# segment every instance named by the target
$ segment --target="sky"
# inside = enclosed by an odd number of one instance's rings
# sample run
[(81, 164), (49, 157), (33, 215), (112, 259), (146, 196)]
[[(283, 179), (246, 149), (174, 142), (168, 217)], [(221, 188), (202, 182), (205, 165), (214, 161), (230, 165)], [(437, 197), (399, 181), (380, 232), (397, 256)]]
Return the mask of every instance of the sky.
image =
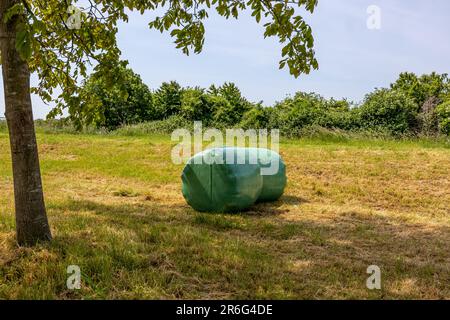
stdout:
[[(119, 24), (118, 45), (122, 52), (122, 58), (129, 61), (129, 66), (142, 77), (143, 81), (152, 89), (159, 87), (162, 82), (175, 80), (184, 86), (197, 86), (207, 87), (212, 84), (220, 85), (225, 82), (234, 82), (248, 99), (255, 102), (263, 101), (265, 105), (270, 105), (298, 91), (315, 92), (327, 97), (346, 98), (359, 103), (369, 91), (375, 88), (386, 87), (397, 78), (400, 72), (408, 71), (420, 74), (433, 72), (450, 73), (450, 0), (320, 0), (314, 14), (305, 14), (306, 21), (312, 26), (319, 69), (296, 79), (285, 69), (278, 70), (281, 48), (275, 38), (264, 39), (262, 26), (257, 24), (249, 14), (245, 14), (238, 20), (227, 20), (212, 13), (206, 25), (206, 36), (204, 50), (198, 55), (186, 56), (176, 49), (170, 36), (148, 28), (149, 15), (130, 14), (129, 22)], [(36, 96), (32, 96), (35, 118), (44, 118), (50, 109)], [(380, 29), (369, 29), (366, 22), (373, 17), (373, 10), (368, 14), (368, 7), (374, 5), (380, 9)], [(3, 85), (1, 87), (0, 117), (4, 112)], [(38, 83), (32, 75), (32, 84)]]

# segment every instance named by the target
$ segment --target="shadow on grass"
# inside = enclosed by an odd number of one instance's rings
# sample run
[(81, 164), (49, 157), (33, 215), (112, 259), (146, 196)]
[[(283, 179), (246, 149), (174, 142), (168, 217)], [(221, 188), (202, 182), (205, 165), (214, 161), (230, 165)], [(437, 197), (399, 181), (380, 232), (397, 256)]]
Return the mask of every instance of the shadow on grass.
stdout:
[(243, 213), (248, 215), (264, 217), (265, 216), (274, 216), (283, 214), (289, 211), (289, 210), (285, 208), (280, 208), (284, 205), (297, 206), (309, 202), (305, 199), (297, 196), (291, 195), (284, 195), (276, 201), (270, 202), (260, 202), (256, 204), (249, 208), (249, 210)]
[[(39, 293), (29, 290), (47, 290), (50, 297), (95, 298), (273, 298), (304, 299), (327, 298), (450, 298), (448, 283), (450, 277), (448, 244), (450, 240), (449, 227), (426, 227), (403, 223), (393, 218), (350, 212), (337, 215), (331, 220), (312, 220), (300, 217), (298, 221), (290, 221), (279, 215), (283, 204), (301, 204), (307, 200), (289, 196), (271, 204), (259, 204), (261, 215), (247, 214), (200, 214), (181, 204), (167, 206), (159, 203), (109, 204), (93, 201), (73, 200), (50, 206), (50, 217), (55, 233), (55, 241), (44, 248), (50, 252), (43, 258), (35, 251), (27, 251), (8, 265), (0, 265), (0, 296), (8, 297), (8, 290), (21, 290), (22, 296), (28, 297)], [(84, 287), (78, 294), (68, 293), (61, 281), (65, 281), (65, 267), (69, 264), (79, 264), (83, 271)], [(382, 273), (382, 290), (369, 291), (365, 286), (367, 267), (373, 264), (380, 266)], [(30, 288), (23, 280), (32, 272), (34, 281)], [(39, 269), (28, 271), (25, 267), (33, 264), (40, 265)]]

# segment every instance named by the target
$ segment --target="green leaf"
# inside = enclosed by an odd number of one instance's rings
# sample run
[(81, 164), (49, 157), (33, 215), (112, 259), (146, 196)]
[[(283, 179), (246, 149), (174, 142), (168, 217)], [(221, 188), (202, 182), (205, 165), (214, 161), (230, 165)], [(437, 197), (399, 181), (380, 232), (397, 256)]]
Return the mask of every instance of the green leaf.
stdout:
[(29, 29), (24, 28), (20, 30), (19, 30), (16, 35), (16, 49), (20, 55), (22, 59), (27, 60), (29, 60), (32, 54), (32, 49), (31, 45), (32, 39)]

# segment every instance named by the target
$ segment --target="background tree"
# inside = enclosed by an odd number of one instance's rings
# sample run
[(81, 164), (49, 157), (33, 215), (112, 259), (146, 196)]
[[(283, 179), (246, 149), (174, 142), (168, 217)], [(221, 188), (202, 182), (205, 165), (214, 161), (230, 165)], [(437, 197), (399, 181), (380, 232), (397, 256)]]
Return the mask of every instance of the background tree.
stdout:
[[(205, 30), (203, 22), (213, 10), (225, 18), (238, 18), (240, 12), (250, 10), (257, 23), (263, 23), (266, 37), (277, 37), (283, 45), (280, 68), (287, 66), (291, 74), (298, 76), (318, 67), (314, 54), (311, 28), (296, 11), (299, 7), (313, 12), (318, 0), (281, 1), (277, 0), (129, 0), (111, 0), (79, 1), (81, 13), (74, 9), (70, 0), (1, 0), (0, 5), (0, 44), (2, 57), (6, 115), (10, 136), (13, 165), (17, 237), (19, 244), (32, 244), (40, 240), (47, 240), (51, 238), (45, 211), (30, 96), (30, 72), (36, 73), (39, 78), (39, 85), (31, 90), (47, 102), (55, 100), (56, 105), (50, 116), (61, 115), (64, 108), (68, 108), (70, 114), (80, 113), (80, 80), (86, 77), (90, 68), (97, 73), (113, 78), (120, 55), (116, 42), (117, 26), (119, 21), (127, 21), (130, 9), (142, 13), (158, 10), (162, 14), (149, 22), (149, 26), (162, 32), (169, 31), (177, 47), (187, 54), (202, 52)], [(60, 92), (55, 98), (55, 92)]]
[(179, 84), (175, 81), (171, 81), (170, 83), (165, 82), (161, 86), (155, 93), (154, 98), (155, 105), (157, 110), (157, 119), (163, 119), (175, 114), (178, 114), (181, 110), (181, 102), (183, 90)]
[(214, 112), (214, 104), (210, 101), (209, 97), (202, 88), (197, 87), (195, 88), (189, 88), (184, 90), (182, 94), (181, 103), (181, 111), (180, 115), (185, 119), (192, 121), (203, 121), (206, 125), (210, 124), (212, 116)]
[(212, 99), (215, 106), (214, 118), (213, 120), (217, 126), (224, 127), (233, 126), (240, 122), (243, 116), (251, 107), (251, 103), (247, 99), (243, 97), (241, 92), (237, 86), (233, 83), (226, 83), (220, 87), (210, 87), (209, 92), (213, 97)]
[[(436, 136), (440, 134), (448, 135), (449, 114), (447, 110), (449, 101), (444, 85), (428, 86), (441, 89), (423, 90), (419, 88), (418, 92), (427, 93), (422, 97), (423, 104), (420, 109), (414, 97), (415, 92), (405, 79), (415, 79), (415, 87), (420, 86), (420, 82), (427, 79), (446, 79), (435, 73), (418, 77), (413, 73), (401, 74), (397, 83), (404, 83), (394, 89), (376, 89), (359, 105), (343, 99), (337, 100), (333, 98), (327, 99), (315, 93), (298, 92), (276, 103), (274, 107), (264, 106), (262, 102), (257, 103), (251, 102), (245, 98), (234, 83), (226, 83), (219, 87), (212, 85), (208, 89), (197, 87), (181, 87), (177, 82), (163, 83), (152, 95), (137, 75), (121, 66), (117, 74), (126, 70), (135, 81), (129, 79), (123, 86), (116, 83), (105, 85), (107, 79), (93, 79), (93, 74), (82, 89), (86, 93), (82, 103), (89, 107), (86, 113), (89, 117), (95, 114), (91, 109), (98, 110), (101, 114), (99, 121), (103, 127), (108, 123), (114, 123), (108, 128), (113, 129), (118, 125), (147, 122), (149, 120), (159, 120), (137, 126), (127, 126), (123, 129), (135, 132), (140, 130), (162, 133), (170, 133), (176, 128), (182, 127), (192, 130), (192, 121), (202, 121), (205, 126), (225, 129), (230, 127), (279, 129), (284, 136), (297, 137), (307, 134), (324, 133), (328, 130), (347, 130), (366, 131), (398, 136), (403, 135), (421, 135)], [(148, 95), (154, 98), (147, 101), (141, 98)], [(57, 121), (60, 126), (67, 121)], [(136, 87), (132, 83), (143, 90), (130, 89)], [(99, 102), (97, 96), (103, 97)], [(98, 106), (90, 101), (98, 102)], [(121, 87), (127, 89), (122, 92)]]
[(422, 106), (430, 99), (434, 99), (441, 102), (446, 99), (450, 93), (450, 80), (447, 74), (440, 74), (433, 72), (430, 74), (424, 74), (420, 76), (410, 72), (405, 72), (400, 74), (398, 79), (391, 85), (391, 89), (403, 92), (410, 97), (413, 98), (419, 109), (417, 111), (419, 112)]
[(417, 106), (418, 117), (417, 130), (426, 135), (436, 135), (439, 131), (439, 115), (436, 109), (439, 105), (450, 98), (450, 80), (447, 74), (440, 74), (433, 72), (430, 74), (424, 74), (419, 77), (413, 73), (404, 72), (406, 73), (401, 73), (395, 83), (391, 84), (391, 89), (401, 92), (413, 99)]
[(116, 69), (115, 77), (122, 81), (115, 81), (112, 79), (99, 76), (94, 72), (85, 83), (80, 91), (81, 100), (79, 113), (70, 115), (68, 119), (80, 129), (82, 125), (93, 125), (98, 128), (105, 128), (109, 130), (113, 130), (123, 125), (133, 124), (158, 119), (158, 112), (154, 107), (152, 94), (147, 85), (143, 83), (141, 77), (126, 67), (121, 62)]

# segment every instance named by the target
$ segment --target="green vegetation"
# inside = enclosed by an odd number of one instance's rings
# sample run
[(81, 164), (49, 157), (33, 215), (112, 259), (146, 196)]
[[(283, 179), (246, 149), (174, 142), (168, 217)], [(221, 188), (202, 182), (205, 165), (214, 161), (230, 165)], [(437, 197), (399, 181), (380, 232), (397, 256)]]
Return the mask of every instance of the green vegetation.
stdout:
[[(429, 136), (448, 135), (450, 131), (449, 126), (450, 81), (446, 75), (431, 74), (418, 77), (411, 73), (402, 73), (397, 81), (391, 85), (389, 89), (377, 89), (366, 96), (362, 103), (357, 104), (344, 100), (326, 99), (318, 94), (300, 92), (288, 97), (272, 106), (264, 106), (260, 103), (253, 103), (246, 99), (234, 84), (226, 83), (220, 87), (212, 86), (207, 89), (197, 87), (193, 88), (183, 88), (177, 82), (164, 83), (157, 90), (152, 91), (141, 81), (140, 77), (125, 67), (119, 67), (118, 77), (129, 79), (126, 85), (120, 85), (120, 81), (110, 87), (101, 76), (94, 73), (83, 88), (82, 108), (76, 108), (87, 111), (81, 114), (71, 113), (69, 118), (79, 129), (83, 123), (87, 127), (102, 128), (109, 131), (116, 130), (129, 132), (166, 133), (180, 127), (190, 128), (194, 120), (203, 121), (204, 126), (223, 128), (237, 127), (246, 128), (278, 128), (285, 137), (297, 137), (318, 128), (351, 132), (369, 132), (394, 136)], [(93, 109), (98, 111), (95, 117)]]
[(403, 134), (415, 131), (417, 124), (417, 104), (403, 92), (399, 91), (382, 89), (368, 95), (367, 96), (364, 103), (358, 111), (359, 121), (361, 127), (381, 130), (385, 130), (393, 134)]
[[(287, 165), (288, 185), (284, 196), (278, 202), (258, 205), (247, 212), (238, 214), (199, 214), (188, 206), (181, 195), (180, 166), (172, 164), (169, 153), (173, 145), (167, 135), (126, 136), (116, 133), (95, 135), (50, 133), (50, 129), (38, 126), (38, 137), (48, 212), (54, 238), (52, 242), (31, 248), (19, 247), (15, 243), (12, 177), (8, 139), (5, 129), (0, 132), (0, 197), (0, 298), (54, 298), (63, 299), (138, 298), (366, 298), (371, 299), (412, 298), (439, 299), (450, 298), (448, 283), (450, 258), (448, 247), (450, 240), (449, 190), (450, 148), (437, 140), (388, 140), (329, 134), (316, 137), (282, 141), (281, 153)], [(366, 267), (372, 264), (378, 264), (382, 271), (382, 291), (366, 289)], [(82, 271), (82, 288), (78, 292), (66, 289), (67, 265), (78, 264)]]
[[(368, 94), (361, 106), (300, 92), (270, 107), (248, 101), (232, 83), (210, 88), (183, 88), (175, 82), (167, 83), (152, 92), (119, 58), (121, 53), (116, 44), (117, 24), (127, 21), (129, 10), (144, 14), (157, 11), (160, 16), (150, 15), (149, 28), (170, 32), (177, 47), (187, 54), (202, 51), (205, 31), (203, 23), (212, 9), (225, 18), (237, 18), (242, 11), (249, 10), (256, 21), (262, 24), (265, 37), (275, 37), (282, 45), (280, 67), (287, 67), (295, 77), (318, 68), (311, 29), (295, 8), (313, 12), (318, 0), (286, 1), (206, 1), (174, 0), (169, 7), (164, 0), (139, 1), (91, 0), (81, 15), (79, 29), (62, 23), (72, 16), (66, 1), (49, 0), (45, 2), (27, 1), (4, 1), (2, 32), (12, 37), (2, 37), (2, 62), (4, 73), (6, 106), (12, 136), (9, 141), (4, 123), (0, 123), (0, 193), (4, 195), (0, 200), (0, 298), (449, 298), (449, 168), (448, 138), (436, 136), (449, 134), (449, 81), (446, 75), (433, 74), (420, 76), (405, 72), (391, 87)], [(193, 120), (202, 120), (208, 125), (222, 128), (230, 126), (280, 128), (285, 137), (305, 136), (301, 139), (283, 140), (281, 153), (287, 163), (289, 184), (285, 194), (277, 203), (260, 204), (250, 211), (232, 215), (210, 215), (194, 212), (180, 195), (179, 167), (170, 161), (171, 142), (163, 133), (184, 125), (191, 125)], [(57, 105), (49, 117), (59, 116), (67, 108), (69, 119), (38, 123), (38, 137), (44, 184), (40, 182), (38, 154), (34, 136), (29, 83), (30, 71), (40, 79), (32, 92)], [(365, 286), (367, 265), (381, 266), (383, 286), (382, 291), (368, 291)], [(84, 274), (81, 291), (71, 291), (66, 288), (67, 266), (78, 264)], [(42, 195), (43, 184), (54, 241), (43, 243), (38, 240), (50, 238)], [(15, 167), (16, 220), (14, 214), (12, 161)], [(93, 74), (87, 80), (89, 67), (93, 67)], [(395, 141), (383, 137), (403, 137)], [(37, 243), (34, 247), (16, 246)], [(9, 142), (14, 143), (11, 156)]]
[(443, 103), (436, 108), (436, 112), (438, 116), (439, 126), (441, 132), (450, 136), (450, 100)]
[(117, 68), (116, 77), (123, 81), (101, 77), (96, 72), (91, 76), (85, 84), (81, 93), (81, 104), (76, 113), (72, 113), (69, 119), (74, 123), (77, 128), (81, 128), (83, 123), (92, 123), (96, 127), (104, 127), (111, 130), (125, 124), (129, 124), (146, 121), (154, 120), (160, 118), (154, 113), (152, 96), (147, 86), (142, 82), (141, 78), (130, 69), (124, 67), (120, 65)]

